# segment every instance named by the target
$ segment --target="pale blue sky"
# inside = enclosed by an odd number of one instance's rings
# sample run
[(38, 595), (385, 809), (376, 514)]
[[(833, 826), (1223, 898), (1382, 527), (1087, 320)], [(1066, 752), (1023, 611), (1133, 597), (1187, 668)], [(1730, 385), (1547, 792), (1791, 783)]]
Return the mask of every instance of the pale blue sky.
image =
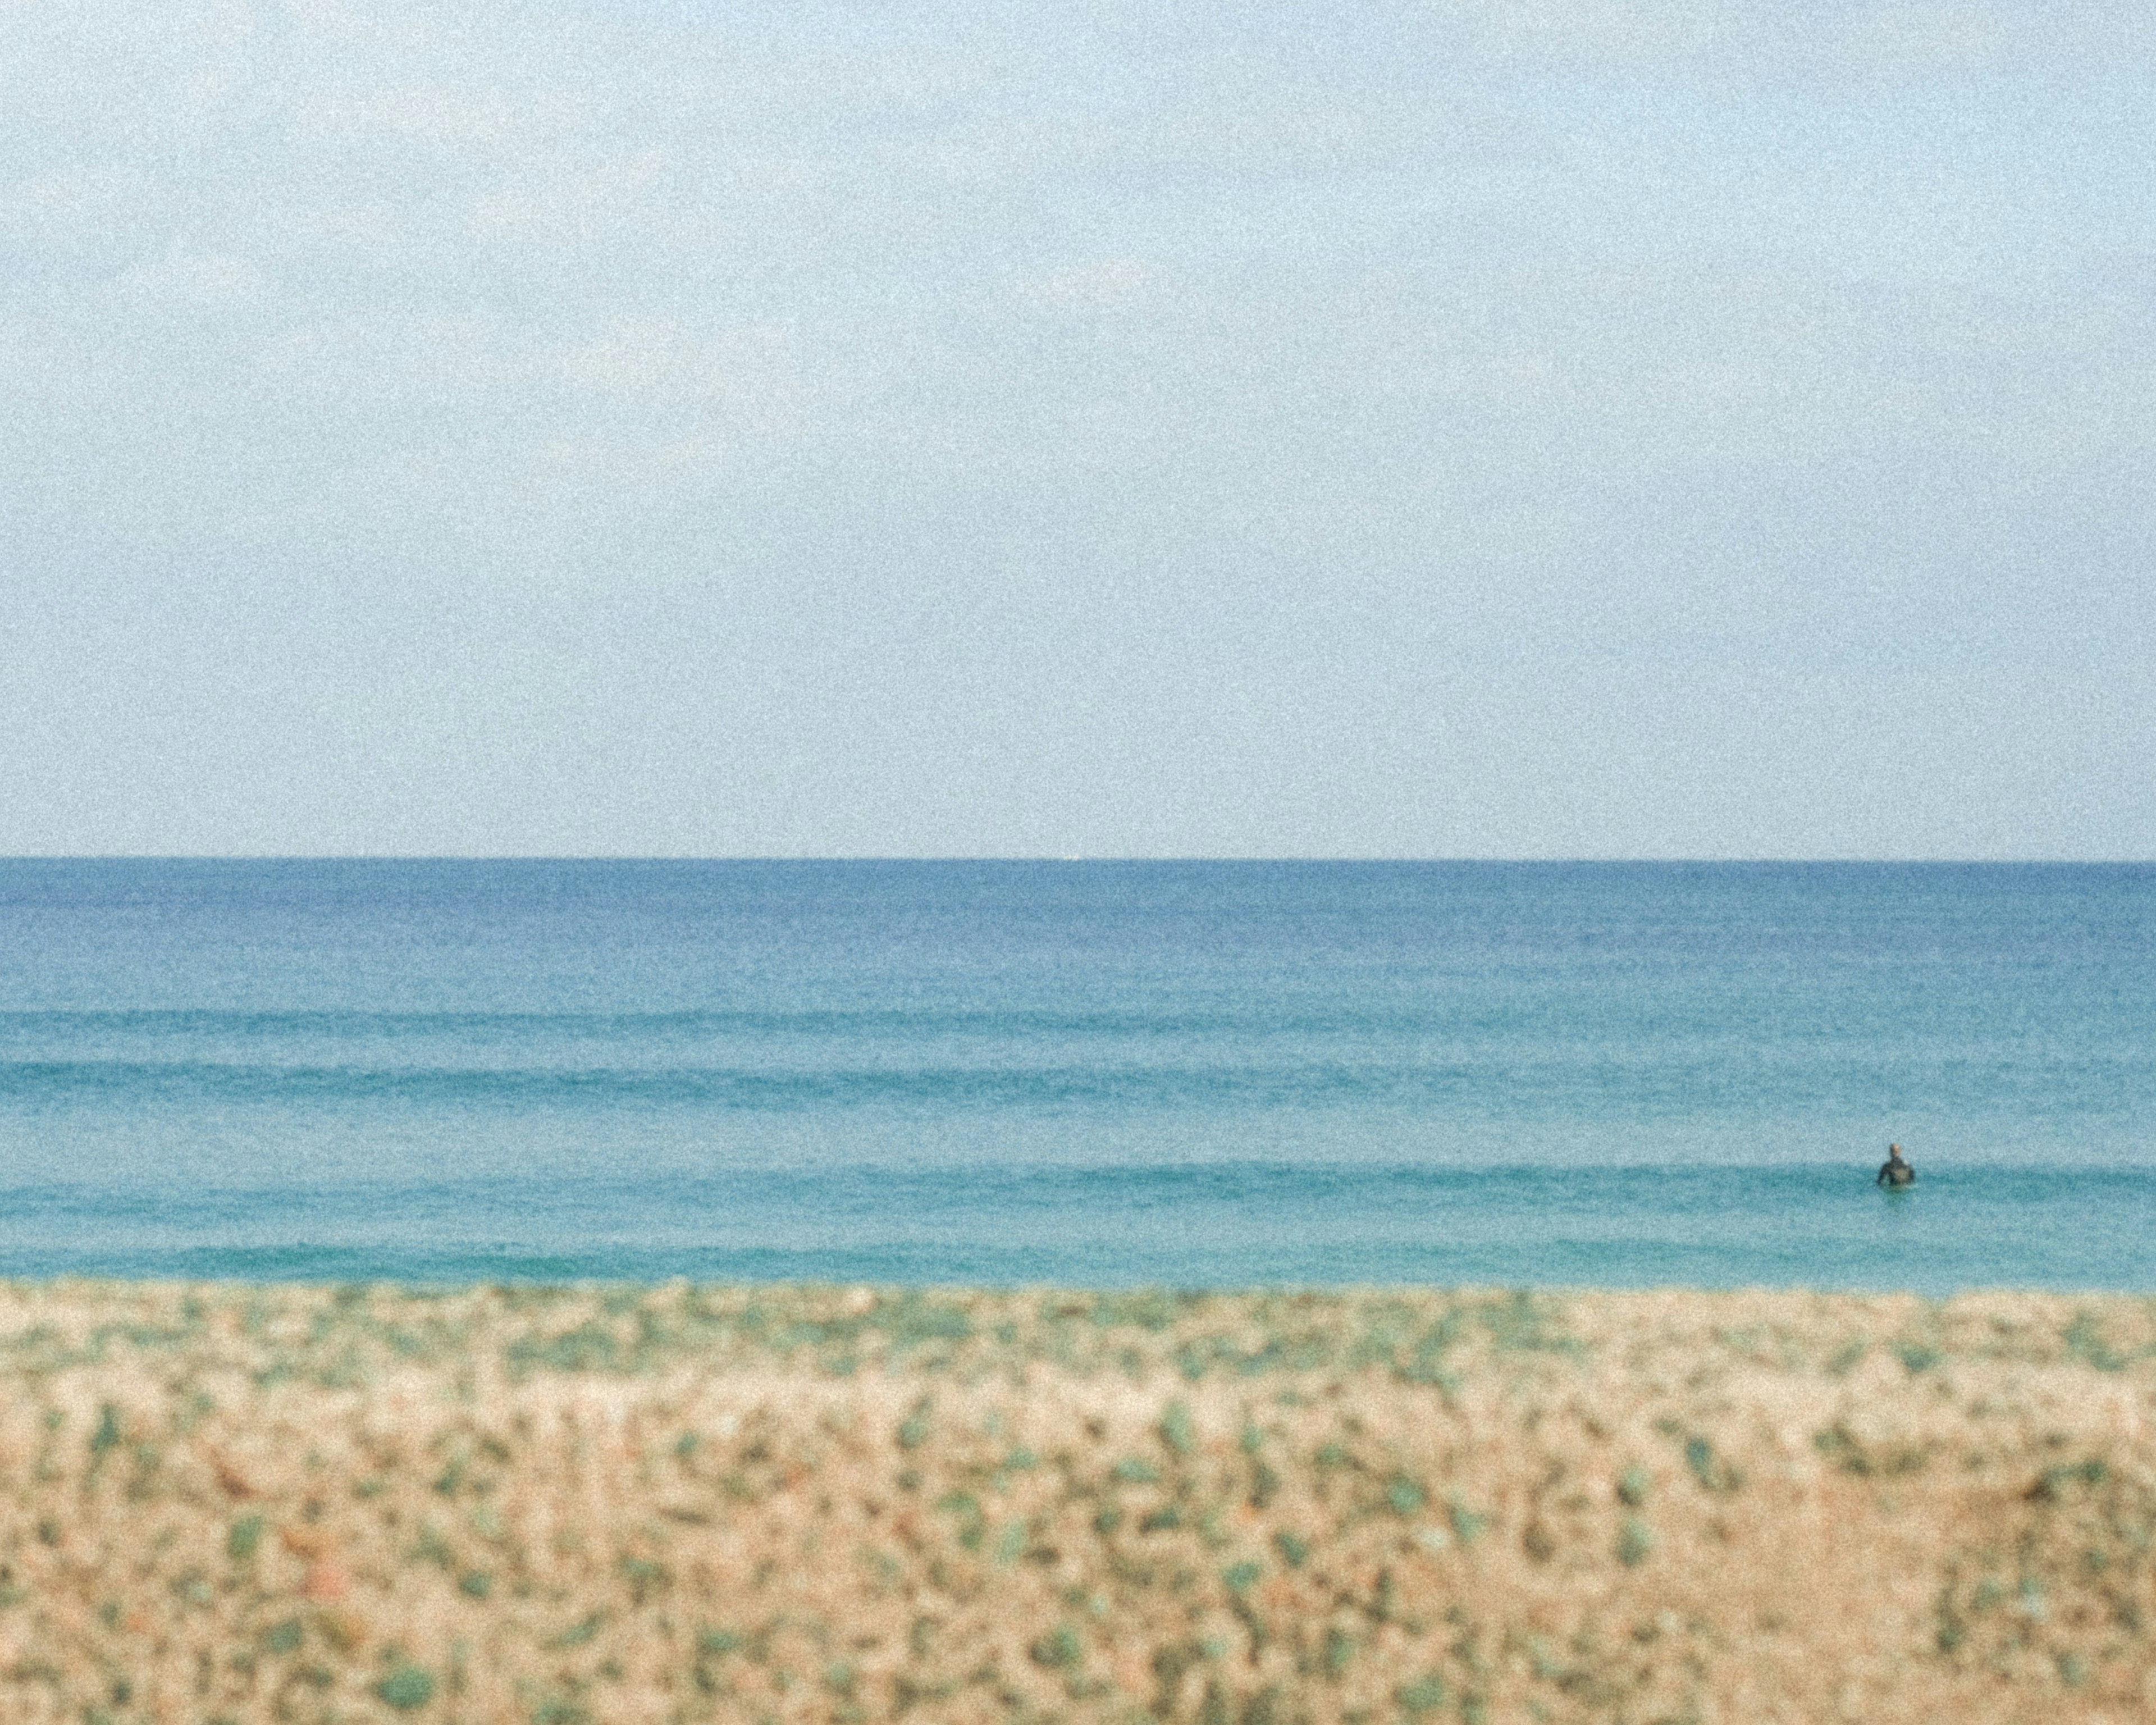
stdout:
[(14, 0), (0, 50), (0, 852), (2156, 856), (2156, 16), (2143, 3), (1476, 0), (1340, 6), (483, 3), (444, 0)]

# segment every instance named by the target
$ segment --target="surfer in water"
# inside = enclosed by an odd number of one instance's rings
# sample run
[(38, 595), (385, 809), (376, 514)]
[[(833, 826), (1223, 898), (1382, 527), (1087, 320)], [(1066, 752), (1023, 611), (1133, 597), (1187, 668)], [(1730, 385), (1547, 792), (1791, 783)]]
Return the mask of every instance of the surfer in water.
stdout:
[(1889, 1146), (1889, 1158), (1879, 1170), (1876, 1183), (1881, 1187), (1894, 1188), (1906, 1187), (1913, 1183), (1915, 1176), (1912, 1166), (1903, 1158), (1901, 1147), (1897, 1143)]

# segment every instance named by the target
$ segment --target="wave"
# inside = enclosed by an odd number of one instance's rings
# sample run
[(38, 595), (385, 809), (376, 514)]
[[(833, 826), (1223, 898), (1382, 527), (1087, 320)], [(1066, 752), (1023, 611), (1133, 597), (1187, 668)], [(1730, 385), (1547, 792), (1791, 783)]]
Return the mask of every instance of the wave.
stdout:
[(1954, 1061), (1916, 1067), (1907, 1057), (1874, 1065), (1817, 1060), (1677, 1059), (1666, 1051), (1627, 1063), (1599, 1050), (1573, 1053), (1544, 1048), (1531, 1057), (1447, 1063), (1120, 1063), (818, 1066), (800, 1070), (735, 1066), (488, 1067), (85, 1060), (0, 1061), (0, 1106), (13, 1109), (246, 1105), (319, 1110), (372, 1105), (456, 1110), (685, 1111), (776, 1114), (884, 1108), (951, 1112), (1167, 1109), (1208, 1112), (1360, 1106), (1442, 1113), (1462, 1120), (1585, 1118), (1641, 1122), (1728, 1113), (1815, 1114), (1825, 1120), (1904, 1111), (1912, 1090), (1932, 1102), (2043, 1111), (2071, 1070), (2083, 1119), (2129, 1117), (2156, 1102), (2156, 1069), (2145, 1061), (2086, 1056), (2067, 1068), (2047, 1062), (2038, 1075), (2008, 1066)]
[(552, 1281), (666, 1278), (1201, 1286), (1413, 1282), (1900, 1287), (1939, 1293), (1974, 1286), (2147, 1288), (2153, 1272), (2142, 1236), (2156, 1193), (2153, 1171), (1928, 1168), (1912, 1193), (1879, 1194), (1864, 1167), (1430, 1169), (1409, 1166), (1351, 1169), (1245, 1163), (1114, 1169), (994, 1166), (773, 1172), (635, 1181), (501, 1181), (193, 1192), (125, 1204), (87, 1185), (24, 1187), (1, 1194), (0, 1271), (14, 1276), (77, 1274), (266, 1281)]

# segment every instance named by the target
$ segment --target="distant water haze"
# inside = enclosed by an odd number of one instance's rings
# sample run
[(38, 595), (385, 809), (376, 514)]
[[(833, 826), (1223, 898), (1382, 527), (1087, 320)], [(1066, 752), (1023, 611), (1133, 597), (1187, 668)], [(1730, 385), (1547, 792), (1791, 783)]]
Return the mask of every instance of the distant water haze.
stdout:
[[(2156, 1286), (2156, 868), (2139, 865), (15, 860), (0, 867), (0, 1266), (9, 1272), (358, 1277), (788, 1276), (1001, 1282), (1446, 1281), (1897, 1286)], [(1920, 1170), (1916, 1191), (1888, 1197), (1870, 1183), (1892, 1137)]]

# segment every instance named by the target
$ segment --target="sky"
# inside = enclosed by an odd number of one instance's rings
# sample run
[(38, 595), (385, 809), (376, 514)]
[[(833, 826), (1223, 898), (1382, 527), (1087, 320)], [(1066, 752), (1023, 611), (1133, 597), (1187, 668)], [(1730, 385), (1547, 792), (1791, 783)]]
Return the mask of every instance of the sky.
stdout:
[(2156, 849), (2156, 18), (2144, 0), (1435, 0), (1224, 7), (875, 0), (0, 0), (0, 854), (2143, 858)]

